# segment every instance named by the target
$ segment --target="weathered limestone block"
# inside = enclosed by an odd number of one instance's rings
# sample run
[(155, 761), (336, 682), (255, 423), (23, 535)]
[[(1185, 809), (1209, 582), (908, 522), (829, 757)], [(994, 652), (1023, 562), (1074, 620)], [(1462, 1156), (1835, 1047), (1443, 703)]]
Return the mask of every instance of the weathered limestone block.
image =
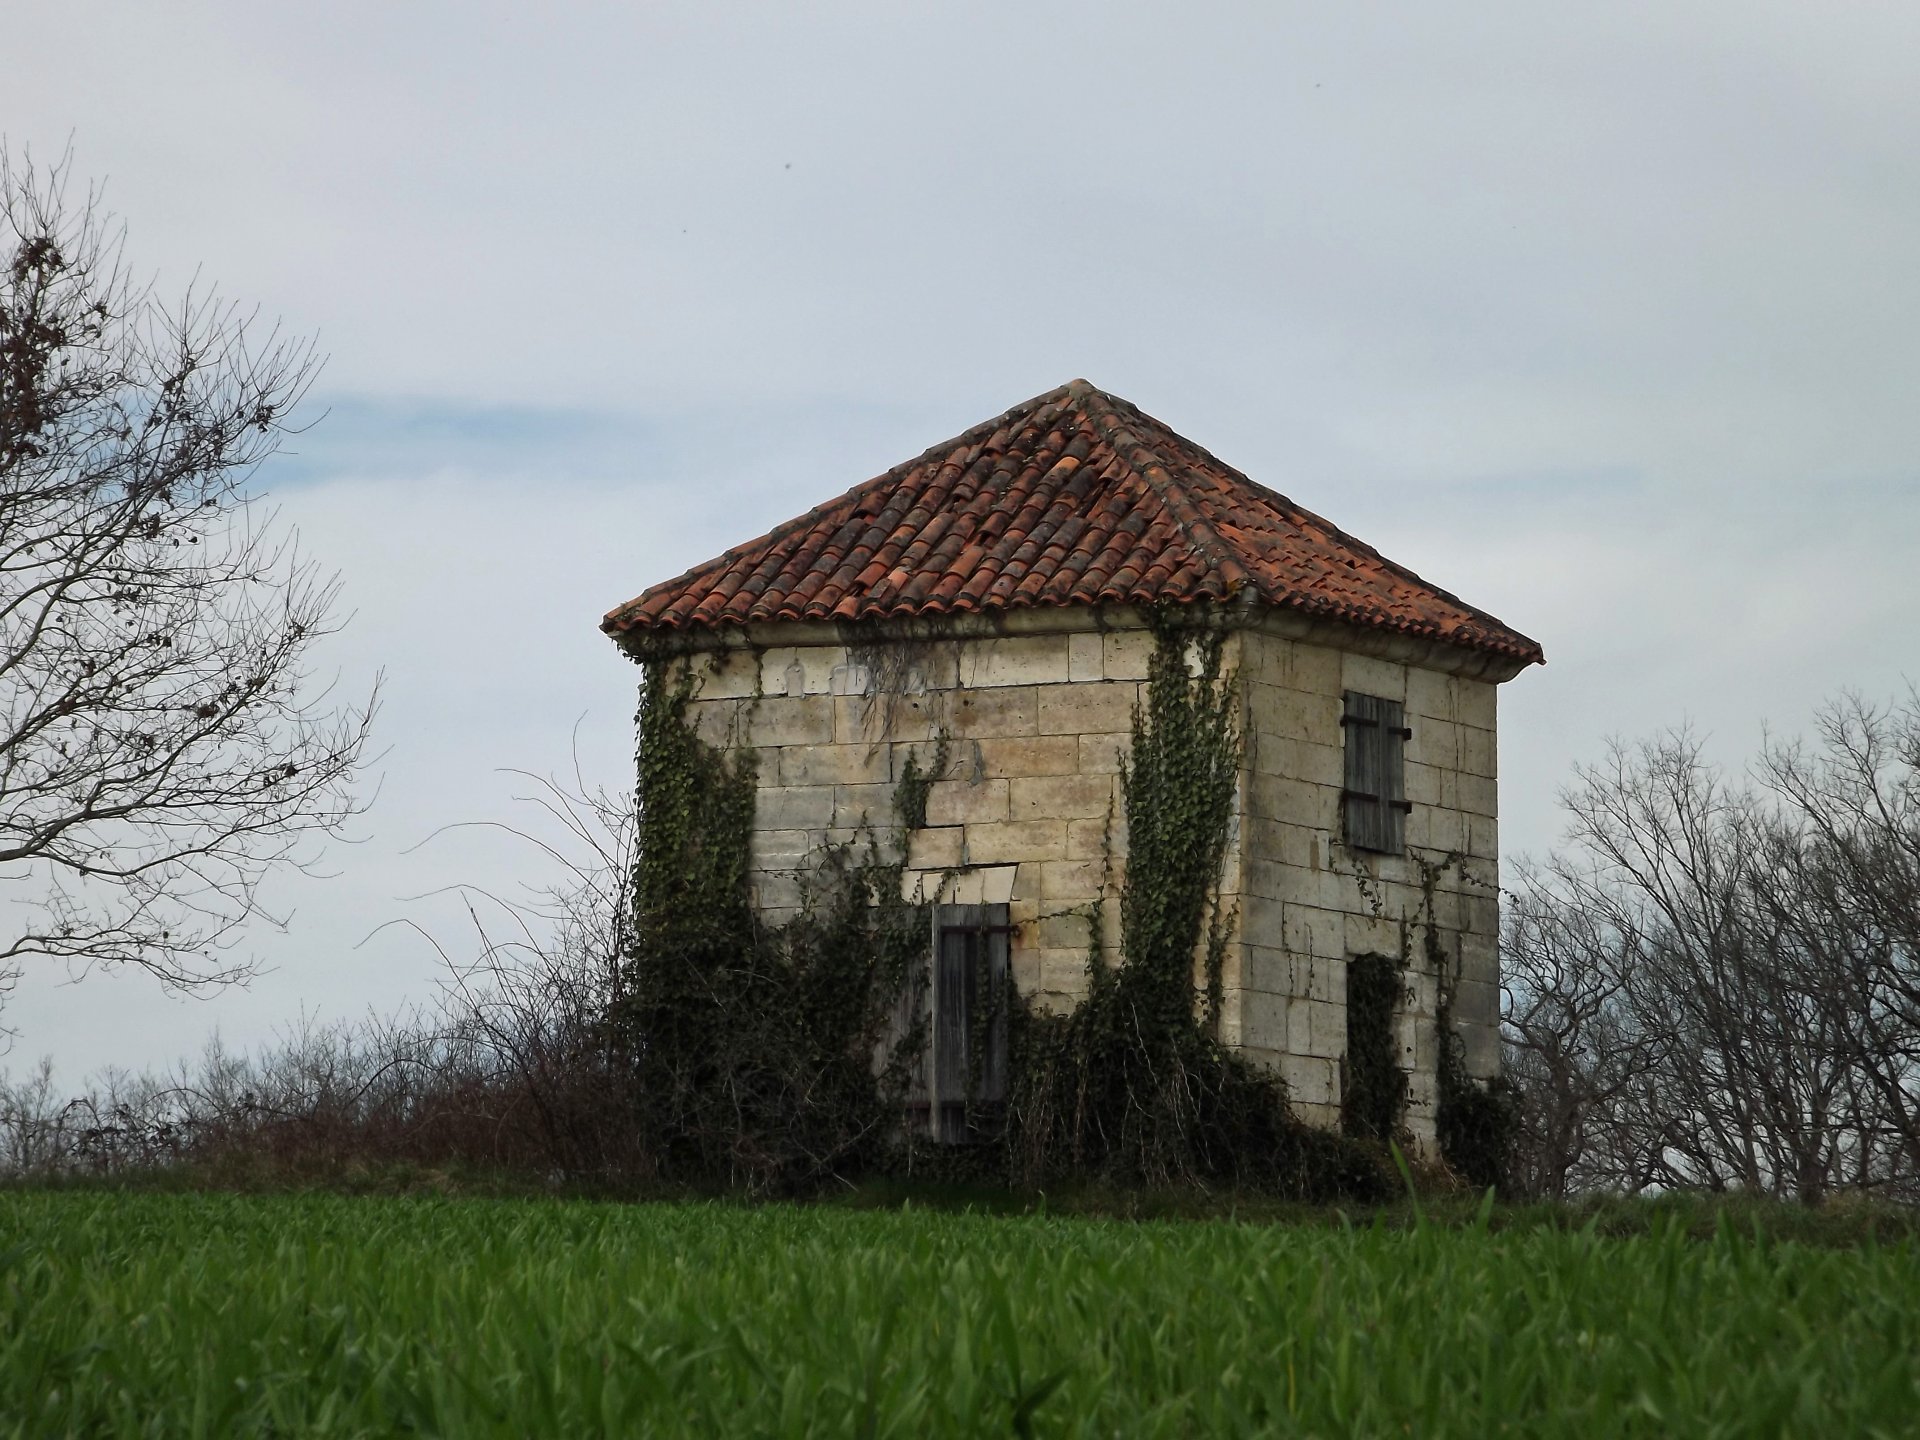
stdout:
[(991, 779), (974, 784), (963, 780), (936, 781), (929, 789), (926, 816), (929, 824), (950, 825), (1004, 822), (1009, 818), (1009, 780)]
[(1494, 732), (1471, 726), (1460, 726), (1460, 766), (1467, 773), (1491, 779), (1497, 778), (1497, 744)]
[(1498, 859), (1498, 822), (1494, 817), (1480, 816), (1467, 816), (1468, 841), (1466, 849), (1469, 856), (1491, 862)]
[(1087, 916), (1071, 912), (1056, 911), (1042, 915), (1038, 922), (1035, 942), (1043, 949), (1079, 949), (1084, 956), (1090, 939)]
[(1462, 918), (1459, 928), (1465, 931), (1490, 936), (1497, 936), (1499, 932), (1499, 910), (1497, 894), (1470, 894), (1461, 896)]
[(1132, 711), (1140, 689), (1133, 683), (1090, 683), (1043, 686), (1038, 691), (1038, 731), (1042, 734), (1072, 734), (1130, 732)]
[(1318, 893), (1305, 902), (1327, 910), (1364, 916), (1389, 914), (1384, 901), (1386, 887), (1362, 869), (1343, 868), (1337, 864), (1334, 868), (1318, 872)]
[[(1068, 821), (1068, 849), (1064, 858), (1076, 860), (1094, 860), (1104, 857), (1109, 821), (1104, 817)], [(1111, 822), (1111, 833), (1113, 852), (1116, 858), (1125, 856), (1127, 841), (1127, 827), (1121, 812), (1116, 811)]]
[(1038, 819), (1076, 819), (1104, 817), (1117, 802), (1113, 777), (1102, 775), (1016, 777), (1008, 782), (1011, 808), (1010, 818), (1016, 821)]
[(1465, 1068), (1470, 1076), (1483, 1081), (1493, 1078), (1500, 1070), (1500, 1040), (1497, 1028), (1484, 1025), (1461, 1025), (1459, 1032), (1463, 1044)]
[(1041, 899), (1052, 901), (1085, 901), (1101, 896), (1105, 866), (1099, 860), (1057, 860), (1037, 863)]
[(958, 692), (950, 697), (944, 718), (952, 734), (961, 737), (1004, 737), (1036, 734), (1037, 699), (1035, 686), (1009, 686), (987, 690)]
[[(1240, 898), (1240, 930), (1245, 944), (1278, 952), (1285, 950), (1285, 904), (1279, 900), (1256, 894), (1246, 894)], [(1286, 987), (1276, 984), (1260, 986), (1284, 993)]]
[(1292, 690), (1338, 696), (1341, 689), (1340, 653), (1323, 647), (1271, 635), (1252, 633), (1243, 637), (1243, 680)]
[(785, 746), (778, 750), (777, 777), (782, 786), (867, 784), (887, 783), (892, 780), (889, 749), (885, 746), (823, 744)]
[(1103, 666), (1105, 678), (1110, 681), (1143, 680), (1147, 678), (1155, 641), (1151, 633), (1143, 629), (1128, 629), (1109, 632), (1102, 637), (1104, 644)]
[(1260, 991), (1283, 996), (1289, 993), (1290, 966), (1288, 958), (1283, 951), (1271, 946), (1249, 943), (1239, 947), (1239, 977), (1241, 986), (1250, 991)]
[(1247, 810), (1255, 816), (1318, 828), (1337, 814), (1339, 792), (1335, 786), (1315, 784), (1276, 773), (1254, 772), (1247, 786)]
[(1416, 807), (1415, 815), (1423, 820), (1426, 836), (1422, 847), (1446, 853), (1465, 853), (1467, 848), (1466, 817), (1459, 812), (1431, 806)]
[(1083, 995), (1087, 987), (1087, 972), (1088, 952), (1084, 942), (1077, 946), (1044, 947), (1038, 949), (1040, 981), (1043, 988), (1056, 994)]
[(1124, 733), (1110, 734), (1086, 734), (1074, 738), (1077, 749), (1077, 772), (1085, 774), (1110, 774), (1119, 772), (1131, 748), (1131, 735)]
[(757, 792), (755, 823), (757, 827), (770, 830), (825, 828), (835, 823), (838, 788), (830, 785), (789, 787), (776, 784), (762, 785)]
[(1287, 1027), (1284, 1044), (1280, 1048), (1291, 1055), (1304, 1056), (1314, 1054), (1311, 1001), (1304, 999), (1296, 999), (1289, 1004), (1287, 1012)]
[(697, 700), (688, 703), (688, 718), (693, 732), (702, 743), (721, 750), (730, 750), (740, 744), (742, 736), (741, 718), (744, 702), (733, 700)]
[(1253, 772), (1316, 785), (1339, 787), (1344, 783), (1344, 752), (1335, 745), (1288, 738), (1269, 732), (1255, 731), (1247, 737), (1247, 764)]
[(833, 698), (822, 695), (797, 698), (769, 698), (745, 705), (742, 716), (742, 742), (756, 748), (781, 746), (830, 745), (834, 738)]
[(894, 801), (897, 787), (892, 783), (838, 785), (834, 788), (835, 802), (832, 825), (841, 829), (863, 825), (891, 825), (895, 819)]
[(1342, 689), (1343, 653), (1324, 646), (1295, 642), (1290, 648), (1289, 659), (1290, 688), (1299, 691), (1320, 694), (1338, 699)]
[(1045, 861), (1016, 862), (1012, 898), (1024, 901), (1038, 901), (1042, 899), (1041, 873)]
[(691, 666), (695, 679), (695, 697), (700, 700), (714, 700), (747, 698), (755, 694), (760, 672), (757, 659), (749, 650), (718, 651), (696, 659)]
[(923, 748), (936, 737), (945, 707), (945, 697), (938, 695), (855, 695), (832, 697), (834, 709), (834, 740), (838, 743), (880, 743), (889, 740), (919, 743)]
[(1458, 962), (1462, 981), (1484, 984), (1492, 987), (1498, 984), (1498, 941), (1494, 935), (1469, 933), (1460, 936)]
[(1309, 1012), (1310, 1044), (1306, 1052), (1337, 1061), (1347, 1050), (1347, 1008), (1344, 1002), (1315, 1001), (1310, 999), (1302, 1006)]
[(1288, 904), (1284, 909), (1283, 930), (1284, 948), (1294, 956), (1345, 960), (1344, 937), (1345, 915), (1339, 912)]
[(1098, 681), (1106, 678), (1104, 663), (1105, 638), (1096, 632), (1069, 635), (1069, 678), (1073, 681)]
[(910, 836), (907, 868), (915, 870), (942, 870), (959, 867), (963, 862), (964, 828), (959, 826), (920, 829)]
[(763, 913), (772, 907), (796, 911), (801, 906), (802, 894), (800, 880), (788, 871), (758, 871), (751, 874), (750, 889), (755, 909)]
[(1459, 796), (1459, 808), (1470, 813), (1487, 817), (1497, 816), (1497, 783), (1489, 777), (1466, 774), (1456, 776)]
[(1284, 1052), (1288, 1047), (1289, 1002), (1285, 996), (1262, 991), (1242, 989), (1239, 993), (1238, 1017), (1242, 1043), (1277, 1052)]
[(1303, 867), (1283, 864), (1276, 861), (1250, 857), (1244, 861), (1240, 891), (1244, 896), (1300, 903), (1312, 903), (1317, 896), (1317, 875)]
[(833, 744), (838, 745), (873, 745), (887, 738), (887, 708), (884, 701), (870, 695), (834, 695), (833, 700)]
[(1455, 681), (1458, 707), (1456, 717), (1461, 723), (1492, 731), (1497, 730), (1496, 720), (1498, 688), (1492, 683), (1461, 678)]
[(993, 638), (974, 642), (961, 652), (958, 677), (962, 688), (990, 688), (1008, 686), (1061, 684), (1070, 681), (1069, 636), (1061, 634)]
[(971, 824), (967, 825), (967, 855), (969, 863), (983, 864), (1067, 859), (1067, 821), (1040, 820), (1016, 823), (993, 823)]
[(1408, 725), (1413, 734), (1406, 742), (1405, 754), (1408, 762), (1432, 766), (1443, 769), (1459, 769), (1459, 728), (1448, 720), (1413, 717)]
[(1326, 694), (1289, 689), (1266, 685), (1257, 685), (1249, 688), (1248, 703), (1251, 729), (1263, 736), (1325, 744), (1341, 734), (1342, 699), (1339, 693)]
[(863, 855), (869, 842), (877, 846), (883, 855), (896, 856), (902, 852), (906, 842), (906, 834), (894, 824), (874, 824), (858, 827), (833, 827), (823, 832), (813, 832), (817, 842), (825, 845), (857, 848)]
[(1417, 806), (1435, 806), (1442, 804), (1442, 778), (1447, 773), (1435, 767), (1409, 761), (1405, 768), (1404, 780), (1407, 799)]
[(1313, 826), (1259, 816), (1249, 811), (1246, 827), (1249, 838), (1250, 853), (1311, 871), (1323, 868), (1328, 858), (1325, 854), (1325, 832)]
[(1439, 1032), (1436, 1024), (1431, 1016), (1417, 1012), (1409, 1017), (1414, 1041), (1411, 1061), (1408, 1068), (1422, 1074), (1437, 1074), (1439, 1050)]
[(1038, 776), (1073, 776), (1081, 770), (1079, 737), (1060, 735), (1000, 739), (984, 738), (974, 741), (985, 776), (995, 778)]
[(1349, 956), (1380, 955), (1397, 958), (1400, 954), (1403, 935), (1401, 924), (1395, 919), (1385, 916), (1375, 916), (1370, 913), (1358, 914), (1348, 912), (1345, 923), (1345, 947)]
[(1243, 666), (1241, 676), (1243, 689), (1258, 684), (1289, 688), (1293, 687), (1292, 658), (1295, 642), (1278, 637), (1254, 634), (1243, 638)]
[(1341, 688), (1386, 699), (1404, 702), (1406, 698), (1408, 666), (1353, 652), (1344, 652), (1341, 657)]
[(1411, 723), (1418, 718), (1451, 722), (1458, 718), (1456, 683), (1454, 677), (1417, 666), (1409, 666), (1406, 673), (1406, 694), (1405, 707)]
[(1281, 1058), (1280, 1069), (1291, 1099), (1301, 1106), (1336, 1106), (1339, 1098), (1336, 1080), (1336, 1067), (1332, 1061), (1318, 1057), (1289, 1054)]
[(1500, 1000), (1498, 986), (1491, 982), (1462, 980), (1455, 987), (1453, 1002), (1454, 1019), (1457, 1024), (1474, 1024), (1497, 1028), (1499, 1021)]
[(762, 653), (760, 665), (761, 693), (769, 698), (831, 695), (834, 670), (848, 663), (845, 648), (837, 646), (783, 647), (770, 647)]

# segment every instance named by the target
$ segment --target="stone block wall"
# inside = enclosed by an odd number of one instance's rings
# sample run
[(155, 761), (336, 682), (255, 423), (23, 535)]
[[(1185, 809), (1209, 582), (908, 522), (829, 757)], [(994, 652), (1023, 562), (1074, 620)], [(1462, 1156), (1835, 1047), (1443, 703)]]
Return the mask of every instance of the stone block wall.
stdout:
[[(1153, 641), (1137, 625), (1098, 629), (1090, 613), (1084, 632), (975, 636), (863, 649), (828, 643), (719, 651), (689, 659), (700, 681), (693, 722), (709, 741), (758, 751), (760, 789), (753, 880), (758, 908), (775, 923), (795, 913), (803, 876), (825, 843), (853, 839), (864, 825), (895, 846), (894, 791), (910, 755), (929, 766), (941, 731), (950, 736), (947, 769), (929, 791), (926, 827), (909, 837), (911, 878), (929, 898), (950, 871), (945, 899), (1009, 903), (1015, 982), (1046, 1008), (1068, 1009), (1085, 993), (1088, 935), (1082, 911), (1103, 892), (1116, 903), (1127, 838), (1117, 777)], [(1473, 1073), (1490, 1077), (1498, 1067), (1495, 685), (1413, 665), (1249, 629), (1229, 636), (1224, 665), (1241, 676), (1246, 750), (1223, 889), (1240, 927), (1227, 963), (1225, 1037), (1284, 1074), (1302, 1117), (1337, 1124), (1348, 958), (1365, 953), (1402, 954), (1404, 925), (1422, 912), (1421, 864), (1456, 856), (1435, 885), (1433, 909), (1443, 951), (1460, 976), (1454, 1010)], [(1407, 716), (1408, 854), (1394, 857), (1350, 850), (1341, 842), (1342, 692), (1350, 688), (1403, 702)], [(1416, 1138), (1431, 1140), (1435, 1088), (1437, 975), (1415, 939), (1397, 1040), (1412, 1081), (1409, 1121)], [(1118, 952), (1118, 903), (1105, 906), (1107, 954)]]
[[(1089, 935), (1082, 913), (1103, 891), (1116, 898), (1126, 839), (1117, 777), (1153, 641), (1143, 628), (1096, 630), (1088, 632), (979, 637), (903, 645), (884, 656), (835, 644), (715, 652), (689, 661), (701, 683), (691, 709), (698, 732), (714, 743), (755, 747), (761, 784), (753, 878), (757, 906), (771, 923), (790, 918), (799, 902), (802, 875), (823, 844), (852, 839), (864, 823), (887, 845), (899, 844), (892, 801), (909, 755), (927, 768), (942, 730), (949, 736), (947, 768), (929, 792), (925, 827), (909, 837), (910, 878), (930, 898), (951, 869), (969, 872), (964, 890), (949, 882), (946, 899), (1006, 901), (1016, 931), (1011, 956), (1016, 983), (1047, 1008), (1069, 1009), (1085, 991)], [(1118, 905), (1107, 906), (1108, 951), (1118, 949)], [(1106, 864), (1109, 814), (1114, 817), (1114, 865)]]
[[(1302, 1117), (1337, 1122), (1341, 1063), (1346, 1047), (1345, 978), (1348, 959), (1370, 953), (1407, 957), (1407, 987), (1396, 1026), (1401, 1068), (1410, 1074), (1409, 1126), (1417, 1139), (1432, 1142), (1436, 1094), (1439, 975), (1426, 947), (1424, 866), (1433, 874), (1431, 918), (1444, 962), (1457, 978), (1453, 1016), (1471, 1073), (1486, 1079), (1498, 1071), (1496, 687), (1492, 682), (1257, 632), (1242, 635), (1246, 762), (1243, 778), (1241, 920), (1238, 975), (1231, 975), (1226, 1022), (1231, 1040), (1284, 1074)], [(1342, 837), (1343, 694), (1347, 689), (1401, 702), (1411, 736), (1406, 742), (1407, 853), (1393, 856), (1348, 848)]]

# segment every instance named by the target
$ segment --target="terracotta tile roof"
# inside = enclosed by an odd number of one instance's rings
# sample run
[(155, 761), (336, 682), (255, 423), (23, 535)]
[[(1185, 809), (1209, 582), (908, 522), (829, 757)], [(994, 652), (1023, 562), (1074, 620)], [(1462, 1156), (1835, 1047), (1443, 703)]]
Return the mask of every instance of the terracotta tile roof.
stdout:
[(1541, 646), (1220, 461), (1123, 400), (1077, 379), (990, 420), (611, 611), (601, 625), (610, 635), (787, 620), (861, 620), (1057, 606), (1248, 599), (1314, 616), (1440, 640), (1526, 662), (1542, 662)]

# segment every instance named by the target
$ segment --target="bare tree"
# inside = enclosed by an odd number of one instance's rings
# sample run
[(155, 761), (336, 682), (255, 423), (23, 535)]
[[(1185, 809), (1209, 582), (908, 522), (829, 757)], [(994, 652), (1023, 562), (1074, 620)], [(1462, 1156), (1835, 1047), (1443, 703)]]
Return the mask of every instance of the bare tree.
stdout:
[(1556, 1200), (1595, 1187), (1637, 1188), (1631, 1167), (1622, 1165), (1616, 1144), (1624, 1116), (1644, 1106), (1646, 1088), (1661, 1066), (1670, 1036), (1642, 1029), (1627, 997), (1633, 942), (1590, 911), (1564, 903), (1545, 876), (1526, 868), (1503, 913), (1502, 969), (1506, 979), (1503, 1067), (1522, 1097), (1508, 1180), (1523, 1194)]
[(16, 977), (22, 956), (57, 956), (76, 967), (134, 965), (186, 990), (216, 985), (248, 972), (229, 950), (239, 926), (260, 914), (259, 881), (276, 864), (306, 864), (351, 815), (373, 704), (337, 705), (308, 671), (313, 645), (336, 626), (337, 588), (249, 498), (247, 484), (258, 464), (278, 448), (317, 368), (310, 343), (259, 334), (251, 316), (195, 286), (171, 308), (128, 279), (121, 238), (93, 193), (72, 195), (69, 160), (46, 169), (0, 157), (0, 872), (14, 906), (0, 926), (0, 977)]
[(1770, 743), (1759, 764), (1760, 775), (1780, 801), (1780, 818), (1771, 838), (1770, 859), (1778, 883), (1759, 898), (1773, 924), (1803, 952), (1819, 980), (1816, 992), (1828, 1033), (1869, 1095), (1859, 1102), (1878, 1122), (1864, 1127), (1856, 1146), (1856, 1167), (1870, 1176), (1884, 1157), (1910, 1177), (1920, 1175), (1920, 693), (1910, 692), (1903, 703), (1879, 708), (1850, 693), (1823, 707), (1818, 718), (1818, 744)]
[(1698, 740), (1682, 730), (1636, 747), (1614, 746), (1605, 765), (1581, 769), (1562, 799), (1572, 820), (1565, 848), (1543, 869), (1525, 871), (1506, 917), (1507, 1060), (1524, 1096), (1517, 1180), (1536, 1192), (1686, 1187), (1745, 1190), (1816, 1202), (1840, 1187), (1920, 1194), (1920, 712), (1920, 703), (1885, 712), (1850, 699), (1823, 711), (1818, 744), (1770, 744), (1753, 766), (1753, 784), (1736, 784), (1704, 760)]

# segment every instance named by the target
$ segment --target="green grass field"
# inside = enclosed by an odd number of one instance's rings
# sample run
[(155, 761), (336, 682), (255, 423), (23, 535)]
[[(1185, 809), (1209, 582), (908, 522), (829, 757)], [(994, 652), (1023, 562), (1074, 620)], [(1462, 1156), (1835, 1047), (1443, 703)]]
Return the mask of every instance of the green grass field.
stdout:
[(722, 1205), (18, 1191), (0, 1195), (0, 1432), (10, 1435), (1169, 1435), (1852, 1435), (1920, 1433), (1920, 1250), (1913, 1241), (1820, 1249), (1736, 1232), (1689, 1240), (1678, 1227), (1628, 1240), (1545, 1228), (1344, 1228)]

